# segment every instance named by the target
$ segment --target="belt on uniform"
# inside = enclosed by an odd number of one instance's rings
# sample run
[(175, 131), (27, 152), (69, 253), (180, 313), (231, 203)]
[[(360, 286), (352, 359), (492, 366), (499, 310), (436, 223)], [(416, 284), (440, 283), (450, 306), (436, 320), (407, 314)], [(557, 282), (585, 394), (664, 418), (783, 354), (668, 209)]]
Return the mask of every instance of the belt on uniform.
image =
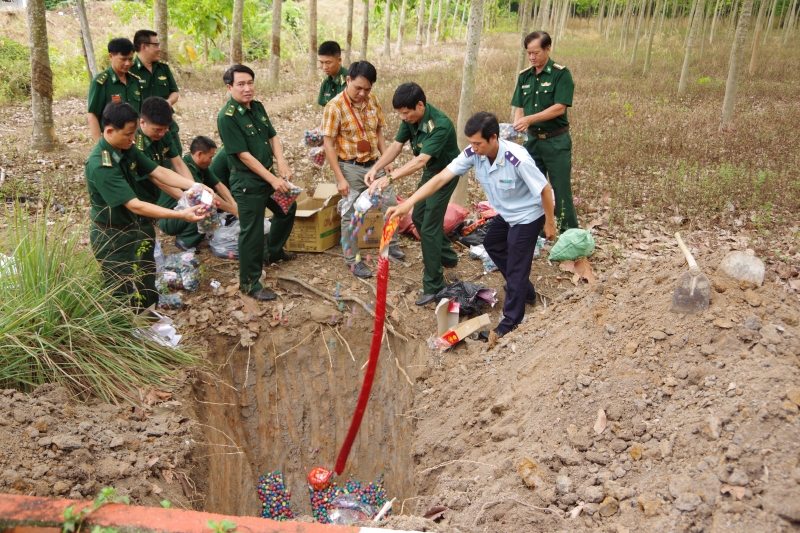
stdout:
[(534, 135), (540, 139), (546, 139), (561, 135), (569, 131), (569, 126), (551, 132), (543, 133), (535, 133)]
[[(238, 170), (235, 165), (231, 167), (231, 172), (248, 172), (252, 173), (252, 172), (248, 167), (247, 170)], [(268, 172), (272, 173), (274, 166), (271, 166), (267, 168)]]
[(376, 162), (378, 158), (362, 162), (355, 160), (345, 160), (341, 158), (338, 158), (338, 161), (342, 163), (351, 164), (358, 166), (361, 166), (367, 168), (372, 167)]
[(132, 228), (134, 224), (133, 223), (123, 226), (114, 225), (110, 224), (105, 224), (94, 221), (92, 223), (102, 229), (112, 229), (122, 231), (127, 230)]

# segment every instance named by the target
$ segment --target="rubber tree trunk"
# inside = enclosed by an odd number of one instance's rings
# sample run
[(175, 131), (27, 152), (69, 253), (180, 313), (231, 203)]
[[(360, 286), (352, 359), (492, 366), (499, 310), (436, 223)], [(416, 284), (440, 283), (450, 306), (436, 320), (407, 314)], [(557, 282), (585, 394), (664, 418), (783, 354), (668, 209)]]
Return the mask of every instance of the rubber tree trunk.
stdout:
[(442, 21), (440, 37), (441, 41), (445, 42), (448, 36), (447, 31), (447, 21), (449, 14), (450, 0), (446, 0), (445, 3), (443, 16)]
[(161, 55), (160, 57), (162, 61), (169, 61), (168, 36), (168, 17), (167, 0), (154, 0), (154, 22), (155, 30), (159, 37)]
[(766, 11), (766, 7), (768, 4), (768, 0), (761, 0), (754, 32), (753, 46), (749, 68), (749, 75), (751, 76), (754, 74), (760, 49), (763, 21)]
[(712, 19), (709, 38), (709, 44), (713, 44), (715, 33), (716, 26), (719, 15), (719, 12), (722, 0), (717, 0), (713, 14)]
[(643, 74), (647, 74), (649, 70), (650, 66), (651, 54), (655, 31), (656, 29), (656, 21), (658, 17), (658, 14), (662, 6), (662, 0), (657, 0), (658, 2), (653, 15), (651, 22), (645, 59), (643, 70)]
[(550, 15), (550, 8), (551, 0), (542, 0), (542, 5), (540, 9), (537, 24), (537, 30), (547, 31)]
[(598, 10), (598, 14), (597, 29), (598, 33), (601, 33), (602, 31), (604, 15), (605, 12), (606, 0), (602, 0)]
[(687, 47), (690, 31), (690, 29), (698, 10), (698, 0), (694, 0), (691, 7), (688, 22), (687, 31), (685, 35), (684, 43), (684, 47)]
[(460, 5), (461, 0), (457, 0), (454, 11), (450, 31), (450, 35), (453, 40), (456, 40), (455, 28), (458, 17), (458, 13)]
[(344, 58), (344, 64), (348, 66), (351, 62), (353, 31), (354, 5), (354, 0), (348, 0), (347, 24), (346, 33), (346, 38)]
[(459, 39), (464, 33), (464, 28), (465, 16), (469, 9), (470, 12), (471, 10), (471, 3), (468, 7), (467, 2), (466, 0), (462, 9), (462, 11), (461, 18), (459, 26)]
[(275, 85), (279, 82), (281, 43), (282, 2), (277, 0), (273, 2), (272, 11), (271, 46), (270, 60), (268, 76), (270, 84)]
[(315, 75), (317, 67), (317, 57), (318, 39), (317, 22), (318, 18), (317, 13), (317, 0), (309, 0), (309, 76), (312, 77)]
[(795, 22), (795, 13), (797, 2), (797, 0), (792, 0), (790, 8), (784, 20), (784, 28), (782, 40), (782, 45), (786, 45), (788, 42), (793, 30)]
[(53, 77), (48, 52), (49, 48), (47, 30), (46, 10), (44, 0), (28, 0), (27, 12), (31, 69), (31, 88), (33, 123), (33, 130), (31, 140), (31, 149), (38, 150), (53, 150), (56, 146), (56, 141), (52, 109), (53, 89)]
[(364, 8), (362, 22), (362, 35), (361, 50), (359, 59), (362, 61), (367, 60), (368, 54), (369, 25), (369, 15), (370, 9), (369, 0), (364, 0)]
[(91, 35), (90, 28), (84, 2), (83, 0), (76, 0), (76, 9), (81, 27), (81, 32), (82, 44), (86, 61), (89, 77), (92, 79), (99, 73)]
[(769, 33), (772, 27), (774, 21), (774, 17), (777, 6), (777, 0), (773, 0), (770, 10), (770, 15), (764, 31), (764, 36), (762, 44), (766, 44)]
[(407, 0), (403, 0), (401, 7), (398, 31), (398, 37), (396, 47), (396, 53), (401, 56), (403, 52), (403, 40), (405, 28), (406, 15), (407, 5)]
[(735, 26), (739, 10), (739, 4), (740, 6), (739, 0), (733, 0), (733, 3), (728, 22), (727, 33), (730, 34), (733, 30)]
[(436, 0), (431, 0), (430, 8), (428, 15), (428, 22), (426, 36), (426, 41), (425, 46), (428, 47), (431, 45), (432, 28), (432, 24), (434, 19), (434, 13), (433, 15), (434, 8), (436, 4)]
[(416, 48), (416, 52), (419, 54), (422, 50), (423, 43), (424, 37), (424, 27), (425, 4), (424, 0), (419, 0), (417, 8), (417, 31), (415, 43)]
[[(243, 63), (243, 39), (242, 35), (243, 29), (243, 22), (244, 0), (234, 0), (233, 6), (231, 36), (230, 53), (230, 61), (231, 65)], [(167, 0), (163, 0), (165, 4)]]
[(752, 9), (753, 0), (745, 0), (740, 13), (735, 36), (732, 46), (730, 63), (728, 77), (726, 83), (726, 89), (722, 109), (722, 117), (720, 127), (720, 131), (733, 131), (733, 126), (735, 101), (740, 68), (744, 57), (745, 47)]
[[(691, 59), (691, 54), (700, 22), (700, 17), (694, 15), (690, 29), (686, 47), (686, 52), (681, 72), (678, 91), (678, 96), (683, 96), (686, 91), (688, 76), (689, 66)], [(695, 0), (695, 7), (697, 10), (697, 0)]]
[[(466, 49), (463, 70), (461, 93), (457, 123), (457, 140), (460, 148), (464, 148), (468, 143), (464, 130), (466, 122), (472, 114), (472, 109), (474, 98), (478, 57), (484, 17), (484, 0), (472, 0), (467, 28)], [(452, 201), (462, 206), (466, 206), (468, 201), (467, 190), (467, 179), (461, 178), (452, 196)]]
[(611, 29), (613, 25), (617, 3), (617, 0), (614, 0), (609, 14), (609, 19), (606, 24), (605, 39), (608, 43), (610, 39)]
[(442, 22), (443, 4), (443, 0), (439, 0), (438, 7), (437, 23), (436, 24), (434, 40), (434, 45), (438, 43), (440, 39), (441, 35)]
[[(519, 7), (520, 11), (519, 15), (521, 32), (520, 43), (520, 52), (518, 56), (518, 60), (515, 72), (519, 72), (524, 67), (522, 67), (527, 56), (524, 46), (524, 38), (527, 34), (527, 29), (529, 24), (528, 15), (530, 8), (529, 0), (523, 0)], [(511, 105), (510, 123), (513, 123), (515, 114), (516, 107)]]
[(385, 57), (390, 57), (391, 53), (391, 0), (386, 0), (385, 9), (385, 27), (383, 47), (381, 53)]
[(623, 18), (620, 39), (620, 43), (619, 48), (624, 54), (627, 49), (627, 44), (629, 29), (630, 20), (632, 16), (634, 0), (629, 0), (627, 3)]
[(705, 43), (705, 34), (707, 23), (708, 16), (707, 15), (707, 10), (710, 4), (705, 4), (701, 12), (702, 20), (701, 22), (700, 39), (701, 46), (700, 51), (700, 58), (704, 57)]

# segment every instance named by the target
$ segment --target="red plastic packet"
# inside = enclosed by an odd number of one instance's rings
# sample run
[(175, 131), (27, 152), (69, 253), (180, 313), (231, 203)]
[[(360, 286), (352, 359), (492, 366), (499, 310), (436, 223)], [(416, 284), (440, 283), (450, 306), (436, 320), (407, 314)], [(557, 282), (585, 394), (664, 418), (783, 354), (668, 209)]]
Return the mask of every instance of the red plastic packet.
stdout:
[(312, 468), (308, 475), (308, 483), (314, 490), (319, 491), (325, 490), (330, 484), (332, 480), (333, 473), (334, 472), (324, 467), (319, 466)]

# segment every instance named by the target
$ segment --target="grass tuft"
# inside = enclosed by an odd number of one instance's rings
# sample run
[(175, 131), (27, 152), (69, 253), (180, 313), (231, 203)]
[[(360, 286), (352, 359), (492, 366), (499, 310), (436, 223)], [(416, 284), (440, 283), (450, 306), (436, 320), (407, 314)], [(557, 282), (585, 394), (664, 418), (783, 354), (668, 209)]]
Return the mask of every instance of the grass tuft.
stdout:
[(0, 232), (0, 251), (11, 257), (0, 269), (0, 374), (0, 389), (13, 388), (27, 392), (42, 384), (53, 382), (65, 387), (81, 398), (96, 396), (109, 403), (124, 399), (138, 401), (140, 389), (163, 384), (183, 366), (200, 364), (201, 360), (194, 354), (180, 349), (165, 348), (136, 337), (135, 329), (147, 326), (147, 321), (113, 298), (110, 290), (104, 287), (100, 269), (90, 249), (80, 243), (80, 232), (63, 220), (50, 221), (45, 215), (29, 217), (22, 209), (16, 208), (7, 219), (8, 227)]

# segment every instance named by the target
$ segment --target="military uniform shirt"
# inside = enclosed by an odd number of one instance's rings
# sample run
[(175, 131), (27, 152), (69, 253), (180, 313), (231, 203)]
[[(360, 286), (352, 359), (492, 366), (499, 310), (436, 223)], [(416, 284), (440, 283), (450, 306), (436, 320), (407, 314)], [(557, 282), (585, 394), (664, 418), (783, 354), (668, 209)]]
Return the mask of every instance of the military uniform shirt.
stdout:
[(343, 91), (346, 86), (346, 78), (348, 75), (348, 69), (341, 67), (338, 73), (334, 76), (326, 76), (321, 85), (318, 97), (318, 104), (324, 107), (332, 99)]
[(139, 113), (142, 99), (142, 80), (136, 74), (129, 72), (126, 77), (128, 83), (123, 85), (111, 66), (94, 78), (90, 84), (88, 99), (88, 112), (95, 114), (102, 123), (102, 114), (106, 105), (115, 101), (120, 101), (128, 103)]
[(410, 140), (413, 154), (417, 156), (424, 154), (432, 156), (427, 163), (423, 172), (423, 179), (431, 177), (438, 173), (459, 155), (456, 132), (452, 121), (442, 112), (430, 104), (426, 104), (425, 112), (418, 125), (402, 121), (395, 139), (396, 142), (404, 143)]
[[(213, 188), (220, 183), (210, 168), (204, 169), (200, 169), (194, 161), (191, 154), (187, 154), (182, 158), (190, 171), (195, 182)], [(168, 209), (174, 209), (178, 201), (162, 190), (157, 204)]]
[(152, 72), (145, 67), (137, 56), (132, 67), (131, 71), (141, 78), (142, 82), (141, 86), (142, 100), (152, 96), (156, 96), (167, 99), (171, 93), (180, 92), (169, 66), (165, 62), (157, 61), (152, 64)]
[(498, 152), (494, 163), (490, 164), (487, 157), (476, 155), (470, 146), (446, 167), (456, 175), (463, 175), (471, 168), (475, 167), (475, 176), (486, 193), (488, 201), (510, 226), (531, 223), (544, 215), (540, 194), (547, 184), (546, 178), (539, 170), (525, 148), (516, 144), (500, 139)]
[(227, 154), (224, 145), (219, 148), (219, 149), (215, 155), (209, 168), (209, 169), (221, 184), (222, 182), (226, 187), (230, 189), (230, 168), (228, 162)]
[[(149, 159), (159, 166), (172, 169), (169, 159), (179, 156), (174, 147), (173, 139), (169, 131), (159, 141), (154, 141), (142, 133), (141, 128), (137, 133), (135, 139), (135, 146)], [(158, 202), (161, 192), (160, 188), (156, 184), (149, 180), (149, 175), (137, 181), (134, 186), (137, 196), (144, 201), (155, 204)]]
[(217, 124), (219, 133), (224, 145), (231, 174), (230, 180), (232, 189), (238, 189), (245, 191), (249, 188), (261, 187), (267, 185), (265, 180), (253, 172), (239, 159), (238, 154), (244, 152), (248, 152), (253, 156), (268, 170), (273, 166), (273, 154), (269, 140), (277, 135), (264, 107), (260, 102), (252, 100), (249, 109), (232, 98), (220, 111)]
[[(567, 68), (560, 65), (549, 59), (542, 71), (537, 75), (534, 66), (520, 72), (511, 105), (523, 109), (525, 116), (529, 116), (540, 112), (556, 104), (563, 104), (571, 108), (574, 90), (574, 84), (571, 74)], [(564, 114), (548, 121), (531, 123), (528, 130), (532, 134), (552, 132), (569, 126), (566, 109)]]
[(142, 176), (146, 176), (156, 169), (157, 165), (151, 161), (140, 151), (134, 147), (121, 151), (111, 146), (102, 136), (88, 158), (85, 168), (85, 176), (91, 205), (90, 216), (91, 220), (100, 225), (110, 225), (120, 227), (126, 226), (136, 222), (138, 216), (123, 205), (136, 197), (132, 184)]

